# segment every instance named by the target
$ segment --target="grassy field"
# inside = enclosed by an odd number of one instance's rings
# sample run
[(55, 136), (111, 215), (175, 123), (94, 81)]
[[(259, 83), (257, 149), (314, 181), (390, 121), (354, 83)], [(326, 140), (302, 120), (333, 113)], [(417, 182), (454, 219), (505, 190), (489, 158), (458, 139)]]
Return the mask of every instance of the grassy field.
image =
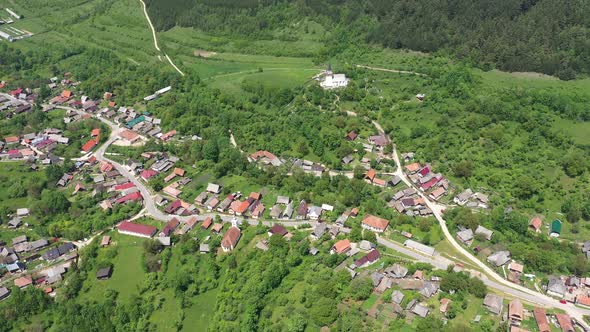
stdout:
[[(84, 300), (101, 299), (106, 289), (113, 289), (119, 293), (119, 299), (123, 301), (128, 301), (133, 294), (137, 294), (138, 287), (142, 282), (146, 275), (142, 265), (143, 246), (144, 239), (125, 235), (121, 235), (115, 232), (111, 232), (112, 242), (111, 246), (116, 246), (117, 250), (117, 256), (112, 260), (113, 266), (113, 273), (110, 279), (101, 281), (97, 280), (94, 275), (90, 275), (84, 286), (80, 299)], [(99, 258), (104, 258), (107, 249), (99, 249)]]
[(206, 331), (208, 326), (209, 320), (214, 313), (217, 293), (217, 290), (213, 290), (200, 294), (193, 299), (193, 305), (185, 309), (185, 312), (182, 330), (184, 332), (197, 332)]

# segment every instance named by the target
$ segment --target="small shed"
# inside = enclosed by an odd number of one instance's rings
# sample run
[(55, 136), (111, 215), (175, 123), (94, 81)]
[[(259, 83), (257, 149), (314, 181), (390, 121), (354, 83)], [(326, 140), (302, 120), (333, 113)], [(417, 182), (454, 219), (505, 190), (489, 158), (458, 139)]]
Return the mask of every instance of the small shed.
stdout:
[(109, 266), (98, 270), (96, 274), (97, 279), (100, 280), (106, 280), (110, 278), (112, 274), (112, 266)]

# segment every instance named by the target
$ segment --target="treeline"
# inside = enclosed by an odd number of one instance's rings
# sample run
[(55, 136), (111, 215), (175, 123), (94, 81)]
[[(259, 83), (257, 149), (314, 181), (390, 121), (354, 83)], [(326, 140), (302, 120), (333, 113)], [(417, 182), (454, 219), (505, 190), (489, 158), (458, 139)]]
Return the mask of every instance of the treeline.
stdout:
[[(150, 0), (148, 4), (149, 12), (158, 30), (167, 30), (177, 25), (196, 28), (213, 33), (234, 34), (256, 38), (271, 38), (276, 30), (286, 28), (305, 19), (311, 19), (319, 22), (329, 29), (353, 35), (363, 35), (366, 41), (394, 48), (403, 48), (427, 52), (444, 51), (485, 68), (495, 67), (508, 71), (531, 71), (555, 75), (563, 79), (572, 79), (579, 73), (590, 73), (590, 43), (590, 26), (585, 16), (590, 10), (590, 2), (582, 0), (510, 0), (499, 2), (495, 1), (445, 0), (441, 1), (419, 0), (367, 0), (362, 2), (350, 0), (312, 0), (293, 2), (278, 0), (253, 1), (249, 0), (232, 1), (218, 0)], [(346, 38), (332, 38), (327, 43), (352, 42)]]

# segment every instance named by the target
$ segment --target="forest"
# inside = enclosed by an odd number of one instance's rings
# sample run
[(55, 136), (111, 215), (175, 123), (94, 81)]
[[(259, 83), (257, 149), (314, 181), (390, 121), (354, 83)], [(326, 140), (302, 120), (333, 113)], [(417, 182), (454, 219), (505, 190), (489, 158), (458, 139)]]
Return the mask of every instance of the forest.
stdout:
[[(304, 20), (314, 20), (333, 33), (326, 41), (327, 45), (341, 43), (352, 38), (393, 48), (400, 48), (426, 52), (443, 52), (485, 69), (496, 68), (507, 71), (538, 72), (557, 76), (565, 80), (573, 79), (578, 74), (590, 74), (590, 25), (585, 16), (590, 10), (590, 2), (582, 0), (519, 0), (495, 1), (445, 0), (441, 1), (423, 0), (370, 0), (364, 1), (342, 0), (315, 0), (299, 1), (271, 0), (261, 1), (243, 0), (237, 1), (215, 0), (149, 0), (147, 6), (158, 30), (167, 30), (177, 25), (219, 34), (247, 36), (253, 39), (268, 39)], [(287, 33), (282, 38), (298, 38)]]

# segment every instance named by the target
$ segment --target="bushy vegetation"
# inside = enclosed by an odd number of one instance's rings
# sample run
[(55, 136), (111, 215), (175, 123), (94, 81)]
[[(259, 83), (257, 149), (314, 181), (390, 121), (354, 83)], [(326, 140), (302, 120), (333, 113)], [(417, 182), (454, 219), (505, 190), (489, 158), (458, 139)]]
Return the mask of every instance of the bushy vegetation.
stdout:
[(289, 30), (307, 19), (315, 20), (334, 32), (336, 36), (329, 37), (331, 42), (350, 41), (350, 35), (393, 48), (404, 48), (427, 52), (444, 51), (487, 68), (494, 66), (507, 71), (533, 71), (556, 75), (563, 79), (573, 79), (578, 72), (589, 73), (590, 67), (586, 60), (589, 55), (587, 42), (590, 29), (583, 15), (590, 10), (588, 2), (579, 0), (563, 2), (558, 0), (545, 1), (519, 0), (504, 1), (500, 4), (492, 1), (474, 2), (469, 0), (455, 1), (404, 0), (332, 1), (321, 0), (291, 3), (287, 1), (253, 1), (249, 0), (233, 1), (194, 1), (180, 0), (172, 1), (150, 0), (148, 7), (157, 28), (162, 31), (178, 25), (216, 33), (246, 36), (260, 39), (280, 36), (279, 31)]

